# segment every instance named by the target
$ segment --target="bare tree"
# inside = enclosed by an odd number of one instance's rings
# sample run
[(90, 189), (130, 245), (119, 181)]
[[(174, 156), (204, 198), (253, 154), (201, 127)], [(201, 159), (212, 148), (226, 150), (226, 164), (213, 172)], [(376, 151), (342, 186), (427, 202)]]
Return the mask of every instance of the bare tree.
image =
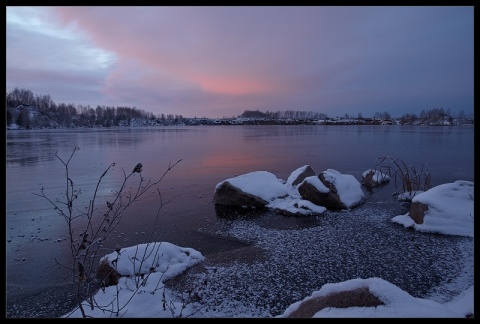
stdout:
[[(181, 160), (169, 165), (163, 175), (156, 181), (146, 180), (142, 175), (142, 164), (138, 163), (130, 173), (122, 169), (123, 175), (123, 180), (118, 191), (113, 192), (112, 198), (106, 200), (106, 207), (101, 207), (97, 202), (98, 195), (102, 180), (113, 168), (115, 163), (110, 164), (100, 176), (88, 205), (85, 210), (75, 205), (83, 190), (76, 188), (70, 174), (70, 163), (75, 153), (79, 148), (75, 147), (68, 159), (64, 160), (56, 153), (55, 155), (65, 167), (65, 192), (62, 199), (57, 198), (53, 199), (47, 196), (43, 187), (40, 194), (34, 194), (47, 200), (56, 212), (66, 223), (68, 230), (70, 251), (72, 259), (70, 265), (66, 265), (56, 259), (57, 263), (71, 271), (71, 279), (76, 291), (76, 300), (83, 317), (87, 317), (84, 307), (84, 301), (88, 302), (89, 308), (101, 307), (95, 303), (94, 295), (102, 283), (97, 276), (99, 265), (98, 259), (99, 250), (108, 237), (120, 222), (126, 211), (135, 202), (146, 196), (154, 186), (158, 185), (170, 170), (178, 164)], [(117, 297), (117, 306), (115, 311), (104, 309), (104, 311), (110, 311), (117, 314), (126, 305), (120, 305)], [(164, 204), (159, 192), (160, 202), (159, 210)], [(144, 261), (140, 257), (139, 262)]]

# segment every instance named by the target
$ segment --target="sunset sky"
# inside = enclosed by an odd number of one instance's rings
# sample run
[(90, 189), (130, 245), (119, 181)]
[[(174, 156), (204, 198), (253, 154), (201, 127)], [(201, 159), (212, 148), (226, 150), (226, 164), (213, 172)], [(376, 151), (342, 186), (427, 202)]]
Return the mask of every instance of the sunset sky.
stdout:
[(54, 102), (89, 105), (94, 109), (97, 105), (134, 107), (156, 114), (178, 114), (187, 117), (236, 117), (245, 110), (301, 110), (325, 113), (329, 116), (358, 115), (369, 118), (377, 112), (388, 112), (394, 117), (436, 108), (450, 109), (454, 115), (462, 110), (468, 115), (473, 115), (474, 79), (474, 7), (468, 7), (235, 7), (11, 7), (6, 7), (6, 90), (11, 92), (15, 87), (30, 90), (35, 94), (51, 96)]

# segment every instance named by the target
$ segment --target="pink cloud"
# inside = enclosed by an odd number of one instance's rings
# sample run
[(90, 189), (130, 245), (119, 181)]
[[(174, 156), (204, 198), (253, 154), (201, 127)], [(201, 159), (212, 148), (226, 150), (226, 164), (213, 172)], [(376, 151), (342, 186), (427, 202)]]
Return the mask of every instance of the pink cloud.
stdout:
[[(256, 53), (258, 61), (250, 60), (247, 55), (253, 54), (252, 49), (248, 50), (243, 47), (242, 40), (220, 40), (219, 31), (215, 31), (215, 27), (221, 28), (222, 26), (199, 21), (191, 10), (178, 10), (178, 8), (151, 8), (155, 15), (151, 12), (145, 16), (143, 15), (151, 9), (145, 8), (71, 7), (61, 7), (57, 9), (63, 23), (74, 22), (91, 37), (98, 46), (115, 53), (121, 58), (133, 59), (142, 64), (144, 69), (160, 73), (163, 78), (172, 78), (190, 85), (194, 84), (203, 91), (221, 94), (236, 95), (266, 93), (273, 93), (282, 87), (273, 74), (262, 73), (262, 66), (267, 65), (281, 55), (272, 56), (268, 53)], [(232, 46), (239, 46), (238, 52), (230, 51)], [(177, 15), (175, 20), (168, 14)], [(114, 71), (110, 78), (115, 79)], [(241, 39), (246, 37), (240, 33)]]

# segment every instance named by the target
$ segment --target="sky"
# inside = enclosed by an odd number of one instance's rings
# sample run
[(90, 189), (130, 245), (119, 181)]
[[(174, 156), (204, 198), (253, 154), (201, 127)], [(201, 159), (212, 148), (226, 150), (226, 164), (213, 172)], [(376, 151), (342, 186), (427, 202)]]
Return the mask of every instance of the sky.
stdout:
[[(168, 242), (153, 242), (125, 248), (104, 256), (100, 262), (106, 261), (122, 275), (130, 278), (122, 277), (117, 285), (106, 287), (104, 291), (100, 290), (95, 296), (98, 305), (110, 305), (115, 311), (121, 306), (118, 316), (150, 318), (189, 317), (204, 318), (237, 317), (271, 317), (257, 305), (237, 304), (233, 301), (224, 300), (221, 307), (204, 307), (215, 302), (202, 298), (203, 306), (197, 303), (184, 303), (169, 289), (162, 285), (167, 280), (206, 259), (199, 251), (186, 247), (180, 247)], [(474, 313), (474, 292), (473, 281), (469, 283), (470, 279), (458, 278), (467, 289), (460, 288), (456, 296), (443, 302), (415, 297), (391, 283), (381, 278), (354, 278), (341, 282), (333, 282), (325, 284), (309, 296), (302, 298), (288, 306), (283, 313), (274, 317), (287, 317), (298, 308), (302, 301), (335, 293), (352, 291), (358, 288), (368, 288), (371, 293), (384, 304), (376, 307), (368, 307), (324, 308), (315, 313), (312, 317), (395, 318), (448, 318), (463, 318)], [(473, 238), (473, 182), (460, 180), (434, 187), (424, 192), (418, 192), (410, 198), (414, 202), (420, 202), (428, 205), (423, 224), (415, 224), (408, 214), (393, 217), (392, 221), (402, 224), (415, 230), (444, 235), (464, 236)], [(289, 187), (286, 191), (291, 193), (302, 184), (293, 185), (290, 178), (285, 182), (261, 171), (257, 171), (225, 180), (237, 188), (270, 201), (286, 199), (280, 189), (279, 184)], [(332, 170), (326, 170), (326, 175), (338, 188), (341, 201), (347, 205), (351, 199), (348, 190), (355, 192), (358, 182), (355, 178), (348, 177)], [(98, 317), (110, 317), (111, 313), (85, 307), (87, 315)], [(466, 267), (472, 272), (466, 278), (473, 274), (473, 259), (459, 258), (460, 262), (472, 263)], [(142, 280), (132, 275), (140, 272), (148, 275), (151, 266), (156, 270)], [(77, 309), (63, 317), (79, 317), (82, 313)], [(163, 309), (159, 300), (161, 293), (169, 307)], [(241, 273), (243, 267), (233, 265), (241, 275), (254, 275), (250, 273)], [(303, 169), (301, 168), (292, 173), (291, 177), (297, 177)], [(295, 285), (295, 278), (291, 278), (289, 285)], [(448, 267), (449, 260), (444, 260), (443, 266)], [(455, 286), (456, 282), (452, 280), (448, 285)], [(399, 199), (407, 197), (401, 193)], [(231, 285), (229, 281), (224, 281), (225, 285)], [(289, 257), (283, 256), (286, 263)], [(135, 259), (144, 261), (135, 263)], [(310, 181), (307, 176), (303, 181)], [(250, 293), (251, 288), (244, 293)], [(111, 304), (116, 300), (120, 302)]]
[(71, 103), (94, 108), (98, 105), (135, 107), (156, 114), (176, 114), (185, 117), (236, 117), (246, 110), (275, 111), (295, 110), (321, 112), (333, 117), (345, 115), (371, 117), (377, 112), (387, 112), (394, 117), (436, 108), (450, 109), (452, 115), (462, 111), (468, 116), (473, 116), (474, 6), (378, 7), (281, 7), (214, 7), (176, 6), (84, 7), (24, 7), (6, 6), (6, 91), (16, 88), (29, 90), (38, 95), (50, 95), (54, 103)]

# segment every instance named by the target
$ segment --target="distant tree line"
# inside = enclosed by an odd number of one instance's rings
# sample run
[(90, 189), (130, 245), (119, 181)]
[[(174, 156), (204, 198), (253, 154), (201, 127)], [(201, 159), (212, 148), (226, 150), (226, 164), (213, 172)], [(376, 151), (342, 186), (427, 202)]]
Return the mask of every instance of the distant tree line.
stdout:
[[(117, 106), (98, 106), (94, 108), (87, 106), (61, 103), (57, 104), (53, 101), (50, 95), (35, 95), (29, 90), (16, 88), (6, 94), (6, 121), (7, 127), (15, 123), (19, 128), (50, 127), (105, 127), (151, 125), (176, 125), (180, 124), (187, 125), (210, 124), (239, 124), (226, 120), (214, 122), (206, 118), (201, 119), (193, 118), (185, 118), (181, 115), (167, 114), (162, 113), (158, 116), (135, 107)], [(348, 123), (354, 122), (361, 124), (366, 121), (387, 121), (392, 124), (394, 122), (389, 112), (376, 112), (372, 118), (364, 118), (361, 112), (356, 117), (346, 114), (342, 117), (329, 117), (324, 113), (312, 111), (289, 110), (281, 111), (268, 111), (264, 112), (258, 110), (246, 110), (237, 118), (254, 119), (264, 119), (273, 124), (277, 123), (281, 124), (289, 120), (302, 121), (336, 121), (340, 119)], [(448, 125), (473, 124), (473, 119), (467, 117), (462, 109), (455, 118), (449, 109), (438, 108), (427, 110), (422, 110), (419, 115), (407, 113), (396, 119), (394, 123), (402, 125)]]
[(312, 111), (296, 111), (292, 110), (269, 112), (271, 111), (262, 112), (258, 110), (245, 110), (242, 114), (237, 117), (242, 118), (261, 118), (284, 119), (314, 119), (318, 120), (327, 118), (326, 114)]
[[(340, 119), (353, 121), (363, 121), (367, 119), (370, 119), (374, 121), (387, 121), (393, 124), (393, 119), (389, 112), (375, 112), (372, 118), (364, 118), (361, 112), (355, 117), (345, 113), (342, 117), (329, 117), (323, 113), (308, 111), (295, 111), (291, 110), (271, 112), (268, 111), (264, 112), (257, 110), (246, 110), (237, 117), (244, 118), (262, 118), (266, 119), (270, 118), (275, 119), (300, 119), (331, 120), (336, 120)], [(469, 124), (473, 123), (473, 120), (467, 117), (462, 109), (457, 116), (453, 116), (450, 109), (438, 108), (434, 108), (429, 110), (422, 110), (419, 115), (407, 113), (396, 119), (398, 125), (450, 125)]]
[[(30, 128), (34, 126), (87, 127), (94, 127), (129, 126), (133, 119), (139, 119), (152, 120), (156, 118), (154, 114), (134, 107), (119, 106), (115, 107), (111, 106), (98, 105), (94, 108), (87, 106), (63, 103), (57, 104), (53, 101), (50, 95), (36, 95), (30, 90), (16, 88), (6, 94), (7, 118), (7, 126), (13, 123), (17, 124), (20, 128)], [(43, 121), (42, 125), (32, 125), (33, 121), (31, 120), (32, 112), (31, 107), (34, 107), (36, 112), (41, 115), (36, 119), (38, 124), (38, 119)], [(184, 118), (180, 115), (166, 114), (161, 114), (160, 119), (167, 120), (180, 120)]]
[(455, 124), (462, 124), (466, 123), (471, 120), (465, 115), (463, 110), (460, 111), (456, 117), (453, 116), (450, 109), (438, 108), (427, 110), (422, 110), (418, 116), (415, 114), (406, 114), (402, 115), (399, 119), (399, 123), (403, 125), (432, 125)]

